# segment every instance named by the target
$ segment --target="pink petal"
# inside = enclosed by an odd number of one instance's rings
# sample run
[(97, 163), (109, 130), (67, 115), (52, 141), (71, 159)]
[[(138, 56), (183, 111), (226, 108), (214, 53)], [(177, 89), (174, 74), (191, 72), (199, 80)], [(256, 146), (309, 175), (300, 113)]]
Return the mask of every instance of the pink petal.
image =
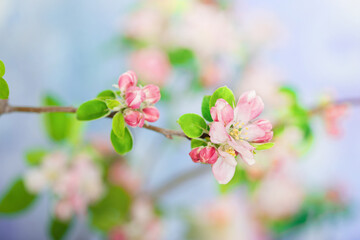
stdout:
[(127, 71), (126, 73), (122, 74), (119, 78), (118, 83), (120, 91), (124, 92), (125, 91), (129, 88), (137, 85), (137, 78), (136, 74), (132, 71)]
[(256, 95), (255, 91), (250, 91), (243, 94), (242, 94), (240, 98), (234, 111), (234, 122), (244, 123), (245, 124), (259, 116), (262, 111), (263, 111), (264, 105), (262, 99), (258, 96)]
[(155, 107), (148, 107), (143, 109), (144, 116), (146, 121), (150, 122), (154, 122), (158, 120), (160, 115), (160, 114), (157, 108)]
[(232, 140), (230, 142), (229, 140), (229, 145), (233, 147), (238, 153), (243, 160), (249, 165), (253, 165), (255, 163), (253, 151), (256, 149), (247, 142), (247, 141), (242, 140), (238, 141)]
[(232, 121), (234, 116), (234, 111), (232, 107), (223, 99), (218, 99), (216, 102), (215, 106), (210, 109), (210, 112), (212, 117), (214, 121), (218, 121), (224, 123), (224, 125), (226, 125)]
[(233, 177), (235, 173), (236, 165), (234, 166), (229, 164), (221, 157), (219, 157), (217, 161), (212, 166), (212, 171), (217, 181), (221, 184), (227, 184)]
[(159, 87), (155, 85), (151, 84), (149, 84), (143, 88), (143, 92), (145, 93), (145, 102), (146, 102), (150, 104), (154, 104), (160, 100), (161, 96)]
[(211, 142), (218, 144), (223, 143), (225, 143), (228, 139), (229, 141), (229, 136), (224, 125), (222, 123), (218, 122), (213, 122), (210, 127), (210, 129), (209, 133)]

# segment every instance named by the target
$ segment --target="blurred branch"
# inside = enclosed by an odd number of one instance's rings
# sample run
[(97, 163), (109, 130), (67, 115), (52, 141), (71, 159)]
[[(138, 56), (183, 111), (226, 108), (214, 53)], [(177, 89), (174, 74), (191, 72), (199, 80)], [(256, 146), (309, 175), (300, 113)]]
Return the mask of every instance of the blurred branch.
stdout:
[(209, 170), (206, 166), (201, 166), (185, 172), (174, 177), (156, 189), (151, 193), (152, 198), (155, 200), (162, 197), (164, 194), (189, 181), (206, 173), (210, 171)]

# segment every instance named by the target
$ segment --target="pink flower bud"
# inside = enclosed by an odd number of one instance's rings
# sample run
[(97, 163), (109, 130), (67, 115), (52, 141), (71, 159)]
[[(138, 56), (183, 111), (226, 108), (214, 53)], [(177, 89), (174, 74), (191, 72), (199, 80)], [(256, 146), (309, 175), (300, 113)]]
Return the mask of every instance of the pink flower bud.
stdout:
[(138, 109), (143, 101), (145, 100), (145, 94), (142, 89), (141, 89), (138, 87), (131, 87), (126, 90), (125, 99), (126, 103), (130, 108), (134, 109)]
[(224, 125), (226, 125), (233, 120), (234, 115), (234, 111), (232, 107), (223, 99), (218, 99), (215, 104), (215, 106), (211, 108), (210, 112), (212, 117), (214, 121), (218, 121), (224, 123)]
[(260, 119), (258, 120), (256, 120), (253, 124), (257, 125), (260, 129), (264, 131), (264, 135), (253, 140), (252, 142), (259, 143), (265, 143), (271, 141), (271, 140), (273, 136), (272, 125), (268, 120)]
[(143, 111), (144, 117), (146, 121), (150, 122), (154, 122), (158, 120), (159, 118), (159, 114), (160, 116), (158, 109), (155, 107), (146, 107), (148, 108), (144, 108)]
[(154, 104), (160, 100), (161, 96), (159, 87), (155, 85), (151, 84), (149, 84), (143, 88), (143, 92), (145, 93), (145, 102), (146, 102), (150, 104)]
[(192, 161), (196, 163), (200, 162), (200, 152), (202, 148), (203, 147), (199, 147), (192, 149), (190, 153), (189, 154), (190, 158), (191, 156)]
[(217, 161), (218, 157), (218, 155), (216, 149), (213, 147), (206, 147), (202, 149), (199, 154), (200, 156), (200, 161), (203, 163), (213, 164)]
[(136, 74), (132, 71), (127, 71), (119, 77), (118, 83), (120, 91), (124, 92), (129, 88), (137, 85), (137, 78)]
[(124, 111), (124, 117), (125, 121), (129, 126), (134, 127), (143, 127), (144, 123), (144, 119), (145, 121), (143, 114), (137, 111), (131, 110), (132, 109), (128, 109)]

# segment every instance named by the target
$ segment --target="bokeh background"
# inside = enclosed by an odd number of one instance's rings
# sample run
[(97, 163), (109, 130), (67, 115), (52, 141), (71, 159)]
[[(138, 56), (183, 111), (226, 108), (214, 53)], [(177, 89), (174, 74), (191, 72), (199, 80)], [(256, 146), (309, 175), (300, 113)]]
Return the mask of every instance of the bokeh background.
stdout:
[[(0, 0), (0, 57), (6, 64), (6, 78), (10, 87), (10, 104), (15, 105), (40, 105), (42, 96), (47, 92), (55, 93), (68, 105), (78, 105), (115, 83), (119, 75), (130, 68), (130, 56), (133, 50), (121, 41), (133, 20), (131, 13), (143, 7), (141, 1), (88, 1)], [(247, 35), (253, 34), (254, 38), (246, 41), (253, 43), (254, 39), (260, 41), (260, 47), (241, 55), (243, 59), (250, 55), (256, 55), (254, 68), (258, 75), (260, 85), (269, 81), (269, 86), (275, 85), (273, 79), (296, 89), (301, 102), (308, 107), (316, 106), (325, 93), (331, 93), (335, 99), (346, 99), (360, 97), (360, 17), (358, 13), (360, 4), (357, 0), (273, 1), (254, 0), (250, 1), (225, 1), (224, 5), (232, 3), (232, 19), (241, 19), (245, 15), (246, 22), (241, 25)], [(307, 154), (301, 156), (301, 162), (297, 165), (299, 177), (303, 185), (311, 189), (324, 189), (330, 186), (340, 186), (351, 208), (348, 217), (308, 225), (293, 235), (282, 237), (286, 239), (360, 239), (360, 192), (358, 139), (360, 114), (359, 108), (354, 107), (349, 110), (347, 118), (340, 124), (344, 134), (332, 138), (326, 133), (321, 119), (313, 120), (314, 142)], [(170, 141), (159, 135), (145, 130), (135, 129), (134, 133), (136, 140), (134, 148), (128, 158), (132, 165), (146, 180), (145, 189), (151, 191), (178, 174), (193, 169), (195, 165), (186, 154), (190, 151), (189, 143), (181, 139)], [(50, 146), (39, 115), (14, 113), (0, 117), (0, 192), (4, 192), (15, 177), (23, 173), (26, 168), (23, 160), (25, 151), (35, 146)], [(202, 94), (209, 93), (224, 82), (233, 88), (236, 95), (240, 96), (241, 90), (257, 85), (250, 80), (242, 81), (245, 63), (238, 66), (221, 58), (224, 76), (222, 80), (199, 90), (197, 86), (189, 85), (188, 71), (174, 70), (167, 76), (166, 93), (171, 96), (169, 101), (158, 104), (162, 118), (155, 125), (179, 128), (174, 121), (184, 113), (191, 112), (200, 113)], [(210, 171), (160, 197), (160, 204), (167, 212), (164, 222), (164, 239), (186, 239), (187, 228), (179, 214), (182, 209), (196, 209), (218, 195), (215, 181)], [(49, 239), (46, 227), (51, 210), (51, 198), (44, 193), (34, 207), (23, 214), (0, 218), (0, 239)], [(86, 137), (109, 143), (110, 121), (105, 119), (89, 123), (86, 129)], [(86, 218), (81, 218), (73, 227), (67, 239), (101, 239), (102, 236), (88, 227)], [(205, 22), (199, 28), (212, 27)], [(250, 44), (241, 47), (246, 50), (252, 48)], [(175, 34), (192, 34), (185, 31), (180, 31)], [(153, 46), (162, 46), (158, 41)], [(227, 36), (218, 35), (219, 39)]]

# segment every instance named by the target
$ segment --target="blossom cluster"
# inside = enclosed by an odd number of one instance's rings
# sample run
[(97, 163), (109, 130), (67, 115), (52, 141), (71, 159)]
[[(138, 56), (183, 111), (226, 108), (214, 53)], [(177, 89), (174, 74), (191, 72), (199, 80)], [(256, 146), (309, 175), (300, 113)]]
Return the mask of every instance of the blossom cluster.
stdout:
[(25, 185), (29, 192), (37, 194), (47, 189), (51, 191), (56, 196), (56, 200), (54, 212), (57, 218), (64, 221), (69, 220), (75, 214), (82, 215), (86, 214), (88, 206), (101, 198), (104, 191), (104, 186), (100, 169), (95, 164), (90, 156), (86, 154), (78, 154), (71, 160), (67, 155), (61, 152), (56, 152), (45, 156), (41, 164), (33, 168), (29, 169), (25, 176)]
[(220, 184), (226, 184), (231, 180), (235, 173), (238, 156), (249, 165), (255, 164), (254, 155), (254, 151), (256, 148), (251, 144), (256, 143), (266, 143), (270, 142), (273, 136), (272, 125), (268, 120), (260, 119), (255, 120), (263, 110), (264, 106), (262, 99), (256, 95), (255, 91), (249, 91), (241, 95), (235, 108), (233, 109), (228, 102), (223, 99), (218, 99), (214, 107), (210, 109), (211, 116), (214, 121), (210, 125), (210, 132), (209, 130), (210, 141), (207, 146), (203, 146), (192, 149), (189, 154), (193, 161), (203, 163), (212, 164), (212, 170), (215, 177)]
[(152, 106), (159, 101), (161, 96), (159, 87), (155, 85), (151, 84), (144, 86), (145, 87), (138, 86), (138, 80), (136, 74), (132, 71), (127, 71), (126, 73), (122, 74), (119, 78), (117, 87), (119, 88), (122, 99), (118, 101), (119, 105), (115, 106), (119, 109), (123, 109), (124, 119), (127, 124), (132, 127), (143, 127), (145, 121), (154, 122), (158, 120), (160, 115), (158, 110), (156, 107)]

